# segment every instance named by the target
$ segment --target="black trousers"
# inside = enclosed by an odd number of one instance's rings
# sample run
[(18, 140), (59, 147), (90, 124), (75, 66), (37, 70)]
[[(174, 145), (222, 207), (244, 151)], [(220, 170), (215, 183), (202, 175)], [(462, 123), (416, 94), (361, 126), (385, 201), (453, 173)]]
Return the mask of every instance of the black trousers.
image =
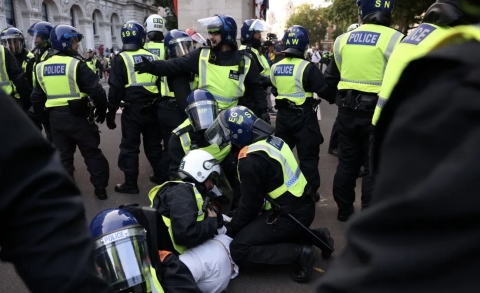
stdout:
[(278, 109), (276, 124), (276, 130), (275, 135), (285, 141), (292, 150), (296, 147), (301, 170), (306, 178), (307, 181), (315, 190), (319, 188), (320, 184), (320, 176), (318, 168), (319, 162), (319, 149), (324, 140), (324, 139), (321, 133), (316, 113), (311, 109), (304, 110), (303, 114), (298, 114), (295, 112), (288, 109)]
[(143, 136), (143, 145), (145, 154), (152, 167), (155, 176), (162, 173), (161, 160), (162, 155), (161, 138), (159, 131), (159, 125), (156, 111), (153, 110), (145, 114), (139, 113), (143, 103), (130, 103), (130, 106), (125, 107), (122, 113), (121, 120), (122, 138), (120, 146), (120, 152), (118, 160), (118, 167), (124, 172), (126, 181), (136, 182), (138, 177), (139, 169), (139, 157), (141, 138)]
[(107, 188), (109, 177), (109, 164), (99, 147), (100, 141), (100, 136), (97, 124), (91, 124), (87, 121), (87, 117), (79, 117), (71, 114), (68, 107), (56, 107), (49, 110), (49, 117), (51, 128), (51, 133), (54, 145), (56, 146), (60, 153), (62, 163), (67, 172), (73, 176), (74, 170), (74, 155), (77, 146), (83, 156), (87, 169), (90, 174), (90, 180), (95, 188)]
[[(292, 220), (286, 216), (281, 216), (275, 224), (266, 224), (267, 213), (263, 213), (242, 229), (235, 237), (230, 245), (231, 254), (232, 258), (236, 264), (243, 268), (249, 268), (264, 265), (272, 265), (291, 264), (296, 260), (298, 255), (296, 252), (302, 244), (310, 244), (302, 229)], [(297, 219), (308, 228), (312, 224), (315, 214), (315, 204), (309, 204), (294, 214)]]
[(167, 100), (162, 100), (159, 105), (157, 112), (159, 124), (159, 135), (161, 136), (161, 140), (163, 140), (163, 154), (161, 158), (160, 168), (161, 168), (158, 179), (163, 180), (169, 180), (169, 173), (170, 157), (168, 154), (168, 145), (172, 131), (186, 120), (187, 116), (184, 110), (179, 109), (176, 105), (177, 104)]
[(338, 123), (338, 114), (337, 117), (332, 127), (332, 130), (330, 138), (329, 149), (338, 149), (339, 140)]
[(370, 202), (373, 189), (373, 180), (369, 171), (369, 157), (370, 139), (372, 128), (371, 120), (374, 112), (362, 112), (363, 116), (358, 116), (339, 113), (338, 118), (339, 144), (338, 148), (339, 152), (339, 162), (333, 184), (333, 195), (337, 204), (340, 209), (352, 209), (355, 198), (355, 192), (356, 182), (362, 164), (364, 166), (364, 171), (367, 175), (362, 178), (362, 191), (361, 204), (362, 208), (368, 206)]

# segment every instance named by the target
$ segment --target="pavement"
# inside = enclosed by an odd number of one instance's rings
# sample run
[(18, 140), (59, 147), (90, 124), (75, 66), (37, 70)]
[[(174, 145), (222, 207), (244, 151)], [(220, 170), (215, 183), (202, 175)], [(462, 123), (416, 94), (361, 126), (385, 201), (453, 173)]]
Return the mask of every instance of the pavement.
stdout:
[[(321, 199), (316, 205), (316, 216), (311, 228), (326, 227), (330, 229), (331, 234), (335, 241), (335, 251), (329, 261), (322, 260), (319, 252), (315, 263), (312, 281), (307, 284), (297, 284), (290, 279), (291, 266), (272, 267), (256, 270), (241, 270), (239, 277), (231, 281), (227, 293), (262, 292), (275, 292), (279, 293), (286, 292), (314, 292), (315, 285), (320, 279), (329, 266), (340, 254), (345, 246), (345, 231), (348, 223), (343, 223), (336, 220), (337, 210), (332, 194), (333, 179), (338, 162), (337, 158), (327, 153), (330, 134), (337, 112), (337, 107), (323, 101), (320, 106), (321, 112), (320, 126), (325, 140), (321, 147), (319, 167), (321, 178), (321, 185), (320, 190)], [(140, 156), (140, 171), (138, 184), (140, 189), (140, 195), (128, 195), (116, 193), (114, 189), (115, 184), (123, 182), (123, 173), (118, 169), (117, 164), (121, 137), (120, 122), (120, 114), (116, 114), (117, 129), (109, 130), (105, 124), (100, 125), (101, 137), (101, 149), (110, 163), (110, 183), (107, 189), (109, 198), (102, 202), (95, 197), (93, 187), (90, 182), (88, 171), (78, 150), (75, 154), (75, 179), (83, 195), (87, 220), (89, 221), (99, 212), (107, 208), (117, 207), (125, 203), (138, 203), (142, 205), (149, 205), (148, 193), (155, 185), (149, 181), (149, 177), (152, 172), (142, 148)], [(30, 292), (18, 276), (12, 265), (0, 262), (0, 293), (23, 293)], [(105, 82), (101, 82), (107, 91), (108, 86)], [(357, 200), (355, 208), (359, 211), (359, 204)], [(271, 115), (273, 124), (275, 121), (275, 115)], [(361, 181), (357, 181), (357, 186), (361, 185)], [(357, 195), (360, 189), (357, 187)]]

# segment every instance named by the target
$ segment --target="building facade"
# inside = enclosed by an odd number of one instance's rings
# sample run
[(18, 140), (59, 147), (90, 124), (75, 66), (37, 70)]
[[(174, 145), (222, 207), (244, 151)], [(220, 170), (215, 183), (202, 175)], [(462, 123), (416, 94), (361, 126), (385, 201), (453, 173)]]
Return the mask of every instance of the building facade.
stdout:
[(28, 35), (27, 31), (30, 26), (35, 23), (42, 20), (50, 22), (54, 25), (65, 24), (71, 25), (77, 28), (86, 37), (82, 41), (83, 48), (97, 48), (102, 44), (107, 48), (121, 48), (122, 44), (120, 37), (120, 30), (124, 22), (130, 20), (134, 20), (143, 24), (144, 21), (149, 15), (158, 13), (158, 9), (154, 4), (154, 0), (0, 0), (0, 30), (11, 25), (16, 27), (22, 31), (26, 37), (28, 46), (31, 41)]

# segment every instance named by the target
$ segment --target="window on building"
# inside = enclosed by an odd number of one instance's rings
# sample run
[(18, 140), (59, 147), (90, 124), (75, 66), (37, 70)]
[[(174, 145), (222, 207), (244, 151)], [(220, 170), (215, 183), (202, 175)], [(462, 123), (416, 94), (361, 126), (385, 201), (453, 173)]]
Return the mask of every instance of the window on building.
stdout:
[(12, 26), (16, 26), (15, 18), (14, 13), (13, 4), (13, 0), (5, 0), (4, 5), (5, 3), (5, 14), (7, 26), (12, 25)]
[(111, 36), (114, 36), (114, 23), (113, 16), (112, 14), (111, 21)]
[(75, 17), (73, 8), (71, 8), (70, 11), (70, 18), (71, 16), (70, 25), (74, 27), (75, 27)]
[(42, 3), (42, 20), (44, 21), (48, 21), (48, 16), (47, 5), (44, 3)]
[(96, 25), (95, 14), (94, 12), (92, 16), (93, 24), (93, 34), (96, 35)]

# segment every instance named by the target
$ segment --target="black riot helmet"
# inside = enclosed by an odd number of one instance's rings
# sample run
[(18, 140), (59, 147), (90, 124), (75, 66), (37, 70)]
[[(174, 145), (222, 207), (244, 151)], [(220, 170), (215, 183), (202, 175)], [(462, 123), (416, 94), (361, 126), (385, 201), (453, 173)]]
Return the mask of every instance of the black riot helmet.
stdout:
[(460, 0), (438, 0), (433, 4), (431, 5), (424, 15), (423, 22), (430, 23), (437, 25), (446, 26), (453, 26), (478, 23), (480, 20), (480, 14), (476, 16), (472, 14), (467, 13), (469, 9), (468, 1), (472, 3), (476, 1)]

